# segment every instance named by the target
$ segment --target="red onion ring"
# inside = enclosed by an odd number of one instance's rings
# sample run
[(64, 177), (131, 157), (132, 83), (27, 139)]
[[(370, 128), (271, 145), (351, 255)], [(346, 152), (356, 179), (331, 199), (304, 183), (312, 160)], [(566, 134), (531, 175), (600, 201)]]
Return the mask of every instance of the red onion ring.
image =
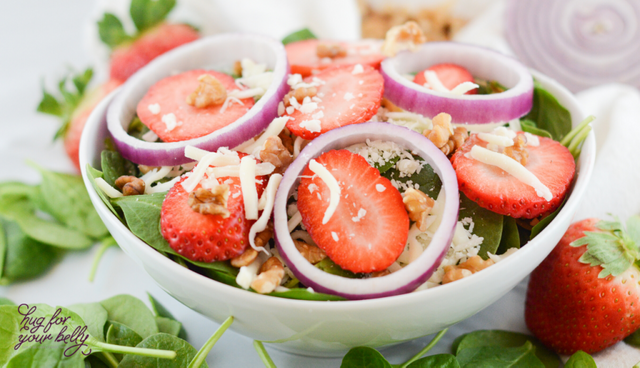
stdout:
[[(418, 113), (431, 118), (444, 111), (451, 115), (453, 124), (478, 124), (504, 122), (523, 116), (531, 110), (533, 94), (533, 81), (531, 75), (524, 65), (512, 58), (494, 51), (476, 46), (451, 42), (431, 42), (423, 44), (416, 52), (404, 51), (392, 58), (385, 59), (381, 64), (381, 70), (385, 83), (385, 97), (398, 106), (408, 111)], [(464, 95), (458, 96), (428, 89), (407, 79), (402, 75), (418, 72), (438, 63), (452, 63), (465, 67), (473, 76), (484, 79), (497, 81), (509, 89), (504, 92), (486, 95)]]
[(626, 83), (640, 88), (640, 2), (633, 0), (599, 0), (586, 2), (578, 0), (547, 0), (525, 1), (512, 0), (508, 2), (506, 16), (506, 38), (515, 54), (529, 66), (556, 79), (573, 92), (609, 82)]
[[(210, 151), (215, 151), (220, 147), (234, 147), (257, 135), (266, 128), (277, 115), (278, 104), (290, 88), (286, 82), (289, 70), (284, 46), (280, 42), (261, 35), (236, 33), (220, 35), (204, 38), (177, 48), (159, 57), (136, 73), (125, 83), (109, 108), (107, 116), (109, 132), (122, 156), (135, 163), (151, 166), (171, 166), (191, 162), (184, 155), (185, 146), (190, 145)], [(235, 61), (248, 57), (259, 63), (266, 63), (268, 68), (273, 71), (273, 82), (259, 101), (241, 118), (229, 125), (205, 136), (185, 141), (168, 143), (158, 143), (139, 140), (129, 135), (125, 129), (132, 120), (136, 111), (136, 106), (150, 87), (159, 80), (178, 72), (201, 68), (229, 68)]]
[[(304, 285), (312, 287), (316, 291), (340, 296), (350, 299), (369, 299), (395, 295), (411, 292), (426, 281), (437, 268), (450, 246), (457, 221), (459, 202), (459, 195), (456, 175), (449, 161), (444, 154), (422, 135), (403, 127), (377, 122), (371, 122), (346, 126), (329, 131), (310, 142), (286, 171), (276, 195), (274, 210), (274, 230), (276, 243), (280, 254), (293, 273)], [(287, 222), (287, 202), (300, 181), (299, 176), (310, 160), (329, 150), (342, 148), (365, 141), (367, 139), (393, 141), (418, 154), (429, 164), (441, 178), (446, 197), (445, 207), (442, 221), (429, 246), (416, 260), (398, 271), (383, 277), (364, 279), (350, 279), (326, 273), (309, 263), (297, 250), (290, 235)]]

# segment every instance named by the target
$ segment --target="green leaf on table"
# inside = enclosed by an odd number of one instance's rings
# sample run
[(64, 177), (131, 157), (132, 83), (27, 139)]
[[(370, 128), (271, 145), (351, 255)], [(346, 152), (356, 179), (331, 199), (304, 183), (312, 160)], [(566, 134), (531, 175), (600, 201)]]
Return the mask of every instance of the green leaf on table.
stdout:
[(581, 350), (573, 354), (565, 364), (563, 368), (598, 368), (592, 356)]
[(499, 247), (498, 246), (497, 254), (504, 254), (508, 249), (513, 248), (520, 248), (520, 238), (517, 223), (515, 219), (511, 217), (507, 216), (503, 216), (503, 229)]
[(466, 197), (461, 191), (460, 193), (460, 207), (458, 217), (458, 222), (470, 218), (473, 223), (473, 229), (472, 233), (477, 236), (483, 238), (478, 255), (484, 259), (488, 259), (488, 253), (496, 254), (499, 247), (503, 231), (503, 216), (481, 207), (475, 202)]
[(533, 105), (529, 113), (523, 119), (531, 121), (535, 123), (537, 128), (544, 130), (550, 133), (553, 139), (557, 141), (561, 141), (565, 135), (569, 133), (572, 127), (571, 116), (568, 110), (561, 105), (556, 98), (543, 88), (538, 82), (534, 82), (534, 88)]
[(157, 325), (153, 314), (142, 301), (130, 295), (121, 294), (102, 301), (100, 303), (108, 313), (108, 320), (120, 323), (128, 327), (144, 338), (146, 338), (154, 334), (158, 333)]
[(90, 179), (90, 181), (94, 190), (98, 195), (107, 208), (120, 220), (123, 221), (121, 216), (115, 209), (106, 195), (97, 185), (95, 181), (98, 178), (104, 178), (102, 172), (94, 168), (87, 164), (87, 173)]
[(521, 119), (520, 124), (522, 131), (530, 133), (539, 136), (549, 138), (553, 138), (549, 132), (545, 130), (538, 128), (534, 122), (530, 120), (522, 120)]
[(307, 289), (301, 288), (294, 288), (289, 290), (280, 292), (273, 292), (267, 295), (278, 297), (292, 299), (304, 300), (325, 301), (342, 301), (347, 299), (342, 297), (316, 292), (312, 292)]
[(485, 346), (462, 349), (457, 356), (457, 358), (461, 368), (542, 368), (546, 367), (535, 354), (535, 348), (531, 342), (527, 341), (522, 346), (518, 347)]
[[(189, 363), (197, 354), (197, 350), (186, 341), (170, 334), (158, 333), (146, 338), (135, 347), (169, 350), (174, 350), (177, 354), (176, 358), (172, 360), (155, 358), (135, 355), (125, 355), (117, 368), (182, 368), (187, 367)], [(203, 363), (200, 368), (208, 368), (207, 364)]]
[(108, 318), (108, 313), (100, 303), (85, 303), (81, 304), (72, 305), (67, 308), (77, 314), (83, 320), (87, 327), (87, 331), (94, 337), (100, 341), (105, 341), (105, 332), (104, 328)]
[(366, 347), (356, 347), (349, 350), (349, 351), (343, 358), (340, 368), (392, 368), (391, 364), (384, 358), (380, 352), (372, 348)]
[(173, 8), (176, 4), (176, 0), (131, 0), (130, 11), (131, 18), (139, 32), (142, 32), (162, 22)]
[(11, 300), (5, 297), (0, 297), (0, 306), (7, 305), (11, 306), (15, 306), (16, 304)]
[(101, 165), (103, 172), (103, 178), (111, 186), (115, 187), (115, 182), (119, 177), (124, 175), (129, 176), (138, 176), (138, 171), (135, 165), (128, 160), (124, 159), (120, 153), (116, 151), (104, 150), (101, 153)]
[(308, 28), (304, 28), (304, 29), (299, 30), (288, 35), (282, 39), (282, 43), (285, 45), (289, 43), (305, 40), (311, 39), (315, 39), (317, 38)]
[(422, 358), (411, 363), (407, 368), (461, 368), (455, 356), (450, 354), (436, 354), (438, 355), (433, 355)]
[[(114, 321), (110, 321), (109, 326), (106, 333), (106, 343), (113, 344), (123, 346), (136, 347), (140, 342), (144, 339), (132, 329), (123, 324)], [(123, 356), (122, 354), (113, 354), (118, 360), (122, 360)]]
[(112, 49), (132, 39), (126, 32), (120, 20), (113, 14), (109, 13), (105, 13), (100, 21), (98, 21), (98, 31), (100, 40)]
[(545, 367), (550, 368), (557, 368), (560, 362), (558, 355), (544, 346), (541, 342), (534, 337), (524, 334), (509, 331), (495, 330), (479, 330), (461, 336), (456, 339), (452, 346), (452, 352), (458, 356), (464, 349), (473, 349), (485, 347), (506, 348), (520, 348), (526, 343), (531, 343), (535, 354)]
[(156, 322), (158, 329), (159, 333), (165, 333), (170, 334), (178, 337), (182, 328), (182, 323), (173, 319), (168, 318), (164, 317), (156, 317)]
[[(181, 338), (187, 340), (187, 335), (186, 331), (180, 322), (178, 322), (174, 316), (156, 299), (149, 293), (147, 293), (152, 308), (151, 308), (154, 313), (156, 317), (163, 317), (167, 319), (173, 320), (180, 323), (180, 327), (179, 332), (177, 335)], [(161, 332), (166, 332), (161, 330), (159, 322), (158, 327)]]
[(85, 358), (85, 363), (87, 363), (84, 368), (109, 368), (111, 367), (101, 360), (100, 359), (98, 355), (91, 355)]

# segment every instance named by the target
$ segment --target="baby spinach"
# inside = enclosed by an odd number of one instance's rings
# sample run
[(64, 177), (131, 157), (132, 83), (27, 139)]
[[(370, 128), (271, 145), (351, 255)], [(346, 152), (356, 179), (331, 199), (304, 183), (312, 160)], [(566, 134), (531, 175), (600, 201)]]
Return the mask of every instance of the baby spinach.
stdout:
[(461, 368), (480, 368), (484, 367), (489, 368), (545, 368), (545, 365), (535, 356), (535, 348), (531, 342), (527, 341), (520, 347), (510, 347), (486, 346), (467, 348), (463, 350), (456, 356)]
[(15, 305), (15, 303), (9, 299), (5, 297), (0, 297), (0, 306), (7, 305)]
[(101, 153), (101, 168), (102, 166), (104, 180), (111, 186), (115, 186), (115, 180), (124, 175), (129, 176), (138, 176), (138, 171), (136, 166), (131, 161), (124, 159), (118, 151), (103, 150)]
[(149, 132), (150, 130), (147, 126), (143, 124), (137, 115), (136, 115), (130, 124), (128, 128), (128, 134), (140, 140), (142, 140), (142, 136)]
[(176, 5), (176, 0), (132, 0), (130, 6), (130, 15), (137, 29), (141, 32), (151, 28), (164, 20), (168, 14)]
[(636, 347), (640, 347), (640, 330), (636, 330), (635, 332), (628, 336), (624, 339), (624, 342), (632, 346)]
[(282, 43), (285, 45), (289, 43), (305, 40), (311, 39), (315, 39), (317, 38), (308, 28), (304, 28), (304, 29), (299, 30), (288, 35), (282, 39)]
[(554, 140), (561, 141), (571, 130), (571, 116), (568, 110), (563, 107), (552, 94), (547, 91), (537, 82), (534, 82), (534, 89), (533, 104), (529, 113), (523, 119), (529, 120), (536, 124), (536, 128), (544, 130), (550, 133)]
[(460, 208), (457, 220), (461, 221), (466, 218), (471, 218), (474, 224), (472, 233), (483, 238), (478, 254), (484, 259), (488, 259), (488, 253), (496, 254), (499, 247), (503, 231), (503, 215), (501, 215), (481, 207), (475, 202), (466, 197), (461, 191), (460, 194)]
[[(424, 164), (420, 171), (410, 175), (401, 177), (400, 171), (393, 167), (381, 174), (389, 180), (394, 180), (403, 183), (411, 181), (413, 185), (418, 184), (421, 191), (426, 194), (435, 199), (439, 194), (442, 184), (439, 176), (438, 176), (430, 165)], [(413, 157), (418, 161), (422, 162), (424, 161), (421, 157), (415, 156)]]
[[(66, 344), (58, 342), (47, 341), (37, 347), (33, 347), (29, 349), (21, 349), (20, 352), (14, 355), (5, 367), (10, 368), (39, 367), (53, 367), (76, 368), (85, 368), (84, 357), (80, 352), (66, 357), (65, 352), (68, 348)], [(33, 364), (37, 361), (37, 365)]]
[[(150, 357), (135, 355), (125, 355), (118, 367), (123, 368), (179, 368), (187, 367), (189, 363), (197, 355), (197, 350), (187, 342), (173, 335), (162, 333), (156, 333), (146, 338), (135, 346), (138, 348), (147, 348), (154, 349), (171, 350), (176, 352), (176, 356), (173, 360), (159, 359)], [(200, 367), (208, 367), (205, 362)]]
[(343, 358), (340, 368), (392, 368), (391, 364), (375, 349), (368, 347), (356, 347), (349, 350), (349, 351)]
[(531, 230), (531, 232), (530, 239), (531, 239), (535, 238), (538, 234), (548, 226), (558, 214), (563, 207), (567, 199), (568, 195), (563, 199), (563, 201), (559, 207), (553, 212), (541, 220), (536, 225), (535, 224)]
[(86, 303), (82, 304), (77, 304), (69, 306), (68, 309), (77, 314), (84, 322), (88, 328), (87, 330), (92, 336), (101, 341), (105, 341), (105, 334), (104, 328), (108, 318), (108, 313), (100, 303)]
[(128, 327), (144, 338), (146, 338), (154, 334), (158, 333), (158, 329), (155, 318), (151, 312), (142, 301), (130, 295), (121, 294), (102, 301), (101, 304), (108, 313), (108, 320), (118, 322)]
[(273, 292), (268, 295), (284, 298), (293, 299), (304, 300), (327, 301), (341, 301), (346, 299), (338, 296), (320, 293), (318, 292), (312, 292), (306, 289), (300, 288), (296, 288), (285, 291), (279, 292)]
[(164, 317), (155, 317), (156, 322), (158, 329), (159, 333), (165, 333), (170, 334), (175, 336), (179, 336), (179, 334), (182, 328), (182, 324), (175, 320)]
[(520, 238), (517, 223), (515, 219), (511, 217), (507, 216), (503, 216), (503, 229), (499, 247), (498, 246), (497, 254), (501, 254), (505, 253), (508, 249), (513, 248), (520, 248)]
[[(142, 337), (130, 328), (123, 324), (113, 321), (111, 321), (108, 329), (106, 335), (106, 343), (124, 346), (136, 347), (143, 339)], [(114, 356), (118, 361), (122, 360), (123, 356), (122, 354), (114, 354)]]
[(455, 356), (448, 354), (439, 354), (435, 355), (429, 356), (419, 359), (407, 366), (407, 368), (461, 368)]
[[(175, 321), (179, 323), (175, 318), (158, 300), (154, 298), (151, 294), (147, 293), (150, 303), (152, 308), (151, 309), (156, 317), (156, 321), (158, 321), (158, 317), (163, 317), (163, 318)], [(186, 340), (187, 338), (186, 331), (180, 322), (180, 327), (179, 332), (177, 335), (181, 338)], [(158, 327), (161, 332), (163, 332), (161, 328), (159, 323)]]
[(160, 215), (162, 206), (166, 193), (156, 193), (147, 195), (126, 196), (118, 198), (112, 200), (113, 205), (121, 209), (126, 220), (127, 225), (132, 233), (155, 249), (164, 253), (177, 254), (168, 244), (162, 235), (160, 229)]
[(521, 119), (520, 124), (522, 131), (526, 132), (543, 137), (549, 138), (553, 138), (549, 132), (545, 130), (538, 128), (536, 124), (533, 121), (529, 120), (522, 120)]
[(95, 182), (96, 178), (103, 178), (103, 173), (87, 164), (87, 173), (91, 180), (90, 181), (94, 190), (98, 195), (107, 208), (119, 219), (123, 221), (121, 214), (117, 212), (104, 192), (99, 188)]
[(591, 356), (585, 352), (580, 350), (573, 354), (567, 362), (565, 363), (564, 368), (597, 368), (597, 366), (592, 356)]
[(315, 264), (315, 267), (325, 272), (330, 274), (348, 278), (362, 278), (366, 276), (363, 274), (357, 274), (347, 270), (342, 269), (341, 267), (334, 262), (328, 257), (326, 257), (321, 261)]

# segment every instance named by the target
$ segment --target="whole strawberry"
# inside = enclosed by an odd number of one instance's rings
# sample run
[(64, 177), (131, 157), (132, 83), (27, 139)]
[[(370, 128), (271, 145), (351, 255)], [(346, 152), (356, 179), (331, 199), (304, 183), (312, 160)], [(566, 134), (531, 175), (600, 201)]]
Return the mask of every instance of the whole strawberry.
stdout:
[(530, 331), (545, 344), (561, 354), (572, 354), (579, 350), (594, 353), (620, 341), (640, 327), (640, 272), (635, 263), (640, 257), (638, 246), (640, 242), (640, 217), (634, 216), (629, 219), (625, 229), (619, 221), (604, 221), (596, 219), (588, 219), (572, 224), (554, 250), (531, 274), (526, 300), (525, 319)]
[(163, 21), (175, 5), (175, 0), (132, 0), (130, 7), (130, 14), (137, 31), (134, 35), (127, 34), (120, 20), (114, 15), (110, 13), (105, 13), (102, 20), (98, 22), (98, 29), (101, 40), (112, 49), (110, 75), (112, 79), (126, 80), (138, 70), (160, 55), (172, 49), (200, 38), (198, 32), (190, 26), (183, 24), (170, 24)]

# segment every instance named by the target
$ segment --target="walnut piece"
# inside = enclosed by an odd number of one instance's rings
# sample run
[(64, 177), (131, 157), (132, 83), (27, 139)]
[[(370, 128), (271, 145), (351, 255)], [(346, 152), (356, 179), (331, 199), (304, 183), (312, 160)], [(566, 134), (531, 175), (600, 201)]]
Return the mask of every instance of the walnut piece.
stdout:
[(426, 129), (423, 133), (423, 135), (433, 142), (445, 155), (452, 155), (458, 148), (462, 146), (468, 137), (468, 133), (465, 127), (457, 127), (454, 129), (451, 123), (451, 116), (446, 113), (440, 113), (432, 119), (433, 128), (430, 130)]
[(206, 108), (211, 106), (223, 104), (227, 97), (227, 92), (223, 84), (217, 79), (211, 75), (207, 74), (204, 74), (198, 77), (199, 85), (194, 92), (189, 95), (186, 100), (187, 103), (198, 108)]
[(293, 156), (284, 146), (280, 138), (276, 136), (271, 136), (265, 141), (262, 149), (259, 154), (260, 159), (264, 162), (269, 162), (275, 166), (275, 173), (283, 173), (293, 160)]
[(230, 264), (234, 267), (239, 268), (245, 266), (247, 266), (253, 262), (257, 257), (258, 253), (255, 249), (251, 248), (247, 248), (242, 254), (238, 256), (233, 258), (230, 260)]
[(145, 182), (141, 179), (134, 176), (121, 176), (115, 180), (115, 184), (117, 188), (121, 190), (124, 196), (137, 195), (144, 194), (145, 190)]
[(458, 265), (445, 266), (444, 270), (445, 272), (442, 281), (443, 284), (449, 283), (463, 278), (469, 276), (486, 268), (496, 263), (491, 259), (484, 260), (479, 256), (477, 255), (470, 258), (466, 261)]
[(381, 102), (381, 107), (387, 108), (386, 109), (390, 112), (403, 112), (404, 110), (399, 107), (389, 100), (385, 98), (383, 98)]
[(426, 231), (426, 221), (427, 217), (436, 202), (426, 194), (419, 190), (410, 188), (404, 192), (403, 202), (411, 220), (415, 222), (420, 231)]
[(251, 287), (257, 292), (263, 294), (273, 292), (277, 286), (279, 286), (285, 274), (284, 268), (280, 260), (276, 257), (270, 257), (261, 267), (257, 278), (251, 283)]
[(192, 209), (194, 211), (203, 214), (220, 215), (224, 218), (230, 217), (230, 213), (227, 207), (227, 202), (229, 194), (229, 187), (226, 183), (221, 185), (215, 185), (212, 189), (199, 188), (189, 194), (188, 204)]
[(528, 152), (525, 147), (527, 142), (525, 136), (519, 133), (514, 139), (514, 145), (504, 148), (504, 154), (512, 158), (522, 164), (523, 166), (526, 165), (528, 158)]
[(341, 44), (335, 43), (320, 42), (317, 46), (316, 53), (319, 58), (329, 58), (344, 57), (347, 55), (347, 51)]
[(317, 263), (321, 261), (327, 257), (325, 251), (316, 246), (308, 244), (303, 241), (294, 239), (294, 244), (296, 248), (306, 260), (315, 265)]
[(238, 60), (234, 62), (234, 68), (233, 66), (234, 74), (237, 76), (241, 77), (242, 75), (243, 70), (241, 61), (239, 60)]
[(273, 232), (271, 223), (267, 228), (261, 232), (257, 234), (254, 240), (255, 246), (259, 248), (261, 247), (265, 247), (273, 236)]
[(417, 50), (417, 45), (424, 43), (427, 40), (420, 26), (415, 21), (408, 21), (402, 25), (395, 26), (387, 31), (384, 43), (382, 47), (382, 54), (386, 56), (393, 57), (400, 51), (407, 50), (413, 51)]
[(284, 98), (283, 102), (285, 107), (291, 106), (291, 99), (293, 96), (297, 102), (301, 104), (305, 97), (313, 98), (317, 93), (317, 89), (313, 85), (309, 87), (300, 87), (287, 93)]
[(291, 135), (289, 130), (285, 127), (281, 133), (277, 136), (280, 138), (283, 145), (289, 152), (293, 154), (294, 150), (294, 141)]
[(384, 269), (386, 270), (378, 271), (371, 273), (371, 277), (373, 278), (378, 277), (382, 277), (391, 274), (391, 270), (390, 272), (388, 269)]
[(145, 174), (155, 169), (160, 170), (161, 167), (157, 166), (138, 165), (138, 167), (139, 171), (143, 174)]

